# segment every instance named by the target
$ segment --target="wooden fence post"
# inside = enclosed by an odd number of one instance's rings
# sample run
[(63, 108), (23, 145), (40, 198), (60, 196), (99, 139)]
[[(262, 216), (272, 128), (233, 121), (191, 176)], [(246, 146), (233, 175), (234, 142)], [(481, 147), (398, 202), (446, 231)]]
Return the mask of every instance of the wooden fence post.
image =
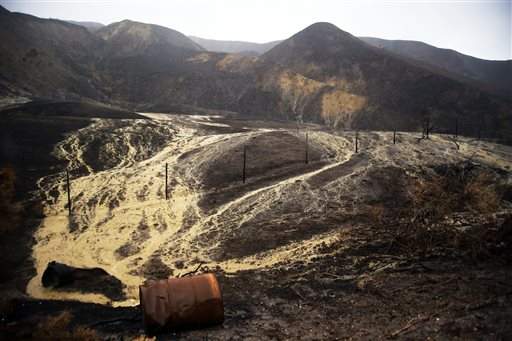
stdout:
[(246, 149), (246, 145), (244, 145), (243, 150), (243, 168), (242, 179), (244, 184), (245, 184), (246, 178), (246, 153), (247, 155)]
[(427, 117), (426, 120), (426, 128), (425, 126), (426, 134), (426, 138), (429, 139), (430, 135), (430, 117)]
[(308, 149), (308, 132), (306, 132), (306, 136), (304, 137), (306, 137), (305, 148), (305, 164), (308, 164), (309, 160)]
[(168, 200), (168, 163), (166, 163), (165, 166), (165, 199)]
[(72, 213), (72, 206), (70, 192), (70, 181), (69, 172), (70, 171), (66, 170), (66, 175), (67, 189), (68, 207), (68, 211), (70, 217)]
[(358, 153), (358, 132), (356, 129), (355, 136), (355, 153)]

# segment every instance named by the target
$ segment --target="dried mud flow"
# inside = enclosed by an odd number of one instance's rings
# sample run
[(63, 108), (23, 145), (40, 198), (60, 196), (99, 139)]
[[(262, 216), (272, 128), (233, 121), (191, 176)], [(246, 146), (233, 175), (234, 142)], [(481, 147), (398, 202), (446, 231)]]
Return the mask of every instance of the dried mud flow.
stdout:
[[(385, 336), (414, 335), (421, 337), (439, 331), (443, 336), (491, 335), (493, 331), (471, 330), (475, 325), (471, 319), (469, 332), (459, 318), (477, 319), (478, 329), (491, 325), (504, 333), (511, 331), (498, 320), (511, 309), (503, 308), (488, 321), (488, 316), (457, 315), (458, 308), (481, 287), (489, 286), (478, 298), (483, 302), (498, 297), (510, 308), (510, 298), (499, 283), (512, 284), (509, 265), (502, 265), (493, 272), (497, 277), (486, 284), (490, 267), (469, 266), (464, 275), (474, 279), (460, 278), (458, 261), (452, 261), (441, 270), (428, 273), (411, 265), (410, 260), (394, 256), (379, 258), (378, 236), (362, 217), (362, 208), (394, 195), (402, 173), (413, 178), (439, 167), (471, 160), (502, 175), (504, 183), (511, 184), (512, 148), (465, 138), (454, 143), (451, 136), (435, 135), (428, 140), (420, 140), (417, 133), (398, 133), (397, 144), (393, 144), (393, 132), (359, 132), (359, 153), (354, 152), (354, 132), (332, 131), (311, 124), (298, 130), (294, 125), (231, 120), (213, 116), (187, 116), (146, 113), (147, 120), (119, 120), (97, 119), (90, 125), (69, 135), (54, 148), (55, 157), (67, 161), (71, 176), (72, 215), (68, 216), (65, 174), (56, 174), (39, 179), (38, 185), (44, 196), (44, 218), (36, 233), (33, 255), (37, 274), (28, 283), (27, 294), (38, 299), (73, 300), (126, 307), (138, 305), (138, 287), (145, 279), (177, 276), (193, 270), (199, 265), (218, 274), (223, 288), (227, 318), (224, 328), (182, 334), (187, 337), (295, 338), (329, 339), (338, 337), (379, 338)], [(123, 283), (125, 293), (115, 301), (101, 294), (47, 289), (41, 286), (42, 273), (50, 260), (82, 268), (100, 267)], [(246, 183), (242, 183), (243, 148), (247, 153)], [(165, 198), (165, 164), (168, 168), (168, 199)], [(413, 334), (419, 323), (428, 324), (423, 333)], [(456, 303), (448, 301), (454, 292), (462, 296)], [(456, 285), (450, 295), (441, 291)], [(406, 283), (412, 288), (409, 294), (401, 285)], [(510, 211), (507, 205), (498, 214)], [(414, 291), (415, 284), (424, 290)], [(437, 265), (424, 266), (439, 269)]]

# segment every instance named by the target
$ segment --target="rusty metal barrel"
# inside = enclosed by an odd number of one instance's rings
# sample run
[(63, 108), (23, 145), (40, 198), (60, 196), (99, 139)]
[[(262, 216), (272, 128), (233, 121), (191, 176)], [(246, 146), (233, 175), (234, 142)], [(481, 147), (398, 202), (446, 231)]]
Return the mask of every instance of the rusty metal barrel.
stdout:
[(224, 310), (222, 297), (219, 285), (216, 278), (212, 273), (179, 278), (171, 278), (164, 280), (150, 281), (139, 287), (140, 304), (142, 310), (144, 327), (147, 333), (155, 334), (162, 331), (209, 326), (224, 323)]

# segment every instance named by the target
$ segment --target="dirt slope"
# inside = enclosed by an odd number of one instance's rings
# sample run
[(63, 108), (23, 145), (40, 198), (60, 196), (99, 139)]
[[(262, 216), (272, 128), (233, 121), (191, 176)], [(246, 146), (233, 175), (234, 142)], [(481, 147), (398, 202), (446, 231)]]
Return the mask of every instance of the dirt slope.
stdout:
[[(190, 116), (144, 113), (145, 119), (87, 119), (75, 128), (61, 134), (46, 165), (33, 200), (42, 196), (44, 216), (34, 235), (32, 258), (35, 269), (30, 269), (30, 259), (17, 264), (4, 262), (9, 279), (22, 289), (28, 281), (27, 294), (2, 291), (0, 306), (0, 334), (11, 339), (36, 337), (40, 322), (67, 309), (74, 315), (72, 325), (85, 325), (108, 337), (131, 337), (142, 333), (137, 287), (146, 279), (181, 275), (202, 265), (199, 272), (213, 271), (219, 279), (224, 297), (226, 319), (223, 326), (163, 334), (160, 339), (341, 339), (427, 338), (440, 339), (510, 339), (512, 332), (508, 321), (512, 311), (512, 252), (512, 150), (506, 145), (436, 134), (425, 140), (418, 134), (398, 132), (395, 145), (392, 132), (359, 132), (357, 154), (354, 149), (355, 132), (328, 130), (321, 126), (239, 120), (217, 116)], [(97, 283), (83, 288), (78, 283), (63, 289), (43, 289), (39, 282), (46, 263), (53, 260), (77, 267), (104, 268), (116, 288), (100, 288)], [(2, 241), (9, 244), (9, 253), (23, 254), (33, 243), (13, 236)], [(71, 170), (72, 217), (68, 217), (63, 165)], [(247, 151), (247, 182), (242, 184), (243, 145)], [(164, 176), (166, 162), (169, 170), (168, 201), (165, 197)], [(307, 130), (309, 163), (305, 163)], [(17, 131), (23, 139), (31, 131)], [(7, 282), (1, 287), (13, 289)]]
[[(55, 154), (68, 162), (73, 170), (72, 185), (73, 217), (67, 215), (64, 175), (55, 175), (41, 179), (39, 184), (47, 199), (45, 207), (46, 216), (37, 234), (33, 253), (38, 274), (28, 285), (28, 294), (40, 298), (71, 299), (105, 303), (109, 300), (99, 295), (54, 292), (40, 287), (40, 276), (48, 261), (55, 260), (79, 267), (101, 267), (124, 282), (128, 299), (115, 305), (133, 305), (137, 303), (137, 286), (145, 279), (179, 274), (194, 269), (201, 261), (208, 267), (232, 273), (242, 270), (258, 270), (284, 268), (316, 259), (318, 247), (328, 247), (339, 240), (340, 229), (360, 223), (360, 215), (364, 206), (385, 196), (393, 182), (386, 184), (385, 179), (395, 177), (388, 169), (400, 169), (413, 176), (445, 164), (454, 164), (469, 159), (506, 172), (512, 165), (510, 148), (460, 138), (458, 146), (447, 136), (437, 136), (422, 141), (412, 133), (399, 133), (397, 145), (392, 145), (392, 133), (376, 132), (359, 133), (359, 153), (353, 153), (354, 132), (330, 132), (314, 127), (308, 130), (309, 164), (305, 163), (305, 132), (290, 128), (240, 127), (231, 127), (234, 132), (218, 133), (229, 124), (206, 117), (187, 117), (150, 114), (151, 120), (136, 120), (126, 127), (121, 120), (96, 120), (93, 124), (70, 135), (56, 147)], [(248, 149), (247, 183), (241, 182), (243, 145)], [(165, 200), (164, 175), (166, 162), (169, 168), (169, 200)], [(103, 143), (99, 150), (91, 136)]]

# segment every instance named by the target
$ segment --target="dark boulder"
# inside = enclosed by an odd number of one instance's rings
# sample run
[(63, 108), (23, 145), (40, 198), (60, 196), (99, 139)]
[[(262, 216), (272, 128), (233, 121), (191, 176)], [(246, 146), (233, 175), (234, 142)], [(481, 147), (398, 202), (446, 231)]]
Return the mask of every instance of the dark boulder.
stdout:
[(42, 276), (42, 286), (52, 288), (62, 291), (72, 291), (88, 293), (95, 293), (102, 294), (115, 301), (126, 299), (123, 290), (125, 285), (118, 279), (100, 268), (77, 268), (65, 264), (52, 261), (48, 265)]

